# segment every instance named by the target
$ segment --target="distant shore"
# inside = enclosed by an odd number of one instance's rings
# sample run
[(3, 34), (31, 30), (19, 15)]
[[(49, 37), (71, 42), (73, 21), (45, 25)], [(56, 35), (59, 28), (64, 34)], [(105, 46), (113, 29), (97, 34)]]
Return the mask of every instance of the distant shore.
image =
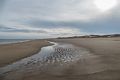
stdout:
[(0, 67), (4, 66), (16, 61), (21, 59), (32, 55), (39, 52), (42, 47), (46, 46), (51, 45), (48, 41), (44, 40), (34, 40), (30, 41), (22, 42), (18, 43), (4, 44), (0, 45)]

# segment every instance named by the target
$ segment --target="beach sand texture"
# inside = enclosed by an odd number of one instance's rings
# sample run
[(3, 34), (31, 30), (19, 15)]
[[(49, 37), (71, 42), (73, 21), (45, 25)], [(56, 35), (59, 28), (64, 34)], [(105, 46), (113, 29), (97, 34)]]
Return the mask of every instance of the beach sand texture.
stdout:
[[(72, 43), (72, 44), (86, 48), (90, 50), (92, 54), (93, 54), (99, 57), (99, 60), (102, 60), (99, 62), (95, 62), (94, 64), (94, 61), (98, 61), (97, 57), (96, 60), (95, 58), (92, 64), (91, 62), (88, 64), (83, 65), (86, 66), (87, 66), (88, 71), (90, 69), (96, 69), (96, 68), (101, 66), (103, 69), (103, 71), (97, 72), (92, 74), (80, 75), (78, 75), (82, 77), (78, 77), (77, 75), (74, 76), (75, 80), (80, 80), (78, 79), (83, 80), (120, 80), (120, 37), (116, 38), (76, 38), (70, 39), (72, 38), (68, 39), (57, 39), (53, 41), (55, 41), (68, 43)], [(82, 65), (79, 65), (79, 69), (81, 66)], [(103, 64), (104, 65), (99, 65), (99, 64)]]
[(41, 47), (46, 46), (51, 44), (49, 43), (45, 40), (32, 40), (34, 41), (23, 42), (10, 44), (0, 45), (0, 67), (3, 66), (4, 66), (11, 63), (21, 59), (32, 55), (40, 51)]
[[(49, 71), (43, 73), (35, 74), (34, 73), (28, 76), (27, 75), (21, 79), (26, 80), (120, 80), (120, 38), (70, 38), (68, 39), (50, 39), (50, 41), (60, 42), (64, 43), (68, 43), (78, 46), (76, 47), (81, 47), (85, 48), (90, 51), (90, 55), (88, 55), (82, 56), (80, 60), (75, 63), (71, 63), (71, 65), (67, 66), (68, 67), (63, 66), (64, 69), (61, 71), (58, 69), (54, 71), (54, 66), (52, 67), (53, 69), (50, 73)], [(1, 49), (4, 53), (6, 49), (8, 49), (9, 51), (8, 52), (12, 51), (12, 45), (15, 45), (18, 47), (18, 45), (21, 45), (22, 49), (20, 49), (24, 51), (28, 51), (30, 52), (29, 53), (25, 55), (27, 56), (31, 53), (32, 54), (37, 52), (36, 48), (39, 49), (38, 47), (42, 47), (41, 46), (37, 44), (40, 43), (38, 44), (42, 43), (44, 46), (46, 43), (46, 42), (39, 41), (35, 41), (26, 43), (18, 44), (11, 44), (6, 46), (7, 48), (5, 49)], [(13, 55), (15, 55), (20, 56), (20, 52), (19, 55), (14, 53), (11, 57), (7, 56), (7, 52), (6, 55), (4, 54), (2, 61), (3, 60), (8, 60), (9, 62), (8, 58), (10, 59), (12, 57), (16, 58), (17, 57)], [(17, 48), (15, 50), (15, 46), (13, 48), (14, 48), (13, 51), (18, 51), (16, 50), (21, 48)], [(10, 74), (12, 75), (8, 75), (10, 78), (10, 76), (15, 74), (14, 72)], [(60, 71), (60, 74), (56, 74), (56, 73)], [(0, 47), (4, 47), (6, 45), (2, 46)], [(27, 48), (25, 48), (29, 46), (30, 48)], [(31, 48), (31, 50), (29, 51), (29, 49)], [(24, 56), (25, 58), (24, 54), (21, 58)], [(11, 48), (10, 51), (9, 49), (10, 48)], [(50, 68), (51, 69), (49, 66), (48, 69)], [(30, 51), (34, 51), (32, 52)]]

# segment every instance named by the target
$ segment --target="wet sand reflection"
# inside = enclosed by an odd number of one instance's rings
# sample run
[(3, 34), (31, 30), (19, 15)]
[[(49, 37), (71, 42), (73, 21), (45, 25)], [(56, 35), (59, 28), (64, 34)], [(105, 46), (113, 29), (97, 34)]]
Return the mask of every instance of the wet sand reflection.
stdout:
[[(84, 61), (84, 56), (91, 56), (91, 54), (88, 53), (90, 52), (86, 50), (86, 49), (74, 46), (75, 45), (60, 43), (54, 43), (54, 45), (45, 47), (43, 47), (39, 53), (27, 58), (23, 59), (22, 60), (7, 66), (2, 68), (0, 68), (0, 76), (4, 77), (3, 78), (3, 80), (20, 80), (26, 76), (36, 75), (41, 74), (43, 75), (45, 73), (49, 74), (58, 75), (63, 74), (64, 71), (70, 72), (66, 70), (69, 70), (70, 69), (70, 65), (76, 64), (76, 63), (80, 61), (80, 63), (84, 62), (83, 59)], [(80, 71), (84, 69), (85, 68), (81, 68)], [(92, 54), (92, 59), (94, 57)]]

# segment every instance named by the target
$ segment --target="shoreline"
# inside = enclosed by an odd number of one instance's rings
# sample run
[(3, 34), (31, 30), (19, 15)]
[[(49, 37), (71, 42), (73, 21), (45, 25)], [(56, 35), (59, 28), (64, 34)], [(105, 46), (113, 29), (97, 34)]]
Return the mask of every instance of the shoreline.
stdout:
[[(21, 40), (19, 39), (14, 40), (16, 39), (7, 39), (9, 40), (13, 40), (11, 41), (1, 41), (0, 44), (0, 45), (4, 45), (13, 44), (25, 42), (32, 41), (34, 41), (29, 39), (27, 40), (28, 39), (23, 40), (22, 38)], [(1, 38), (0, 41), (1, 40), (2, 40)], [(7, 40), (6, 38), (5, 40)], [(3, 40), (4, 40), (5, 39), (3, 39)]]
[(51, 43), (50, 43), (46, 40), (29, 40), (31, 41), (19, 42), (17, 43), (3, 44), (0, 45), (0, 67), (2, 67), (10, 64), (24, 58), (28, 57), (37, 53), (41, 50), (42, 47), (52, 45)]

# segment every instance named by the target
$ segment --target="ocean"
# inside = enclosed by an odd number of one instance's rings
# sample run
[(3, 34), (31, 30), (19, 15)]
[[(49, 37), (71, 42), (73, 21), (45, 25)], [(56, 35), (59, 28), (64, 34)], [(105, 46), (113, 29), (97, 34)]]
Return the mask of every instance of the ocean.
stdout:
[(15, 43), (27, 41), (30, 39), (0, 39), (0, 44), (6, 44)]

